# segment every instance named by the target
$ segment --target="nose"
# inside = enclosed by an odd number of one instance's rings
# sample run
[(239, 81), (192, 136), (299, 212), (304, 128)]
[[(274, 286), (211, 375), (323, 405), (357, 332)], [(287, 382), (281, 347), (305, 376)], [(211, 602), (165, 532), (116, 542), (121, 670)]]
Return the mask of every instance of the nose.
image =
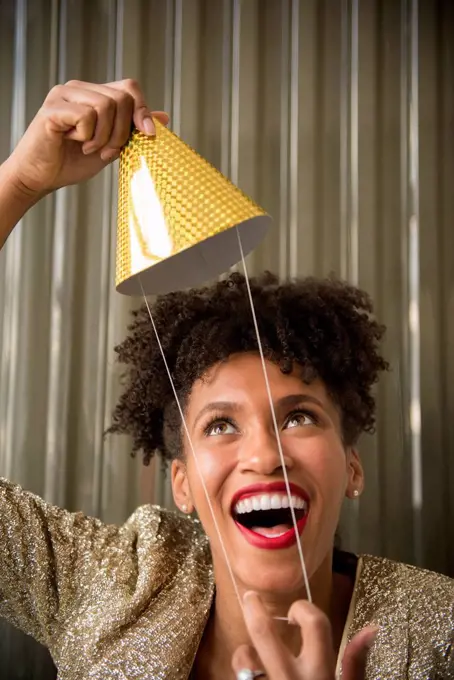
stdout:
[(277, 473), (282, 472), (283, 462), (287, 470), (292, 469), (292, 458), (286, 453), (282, 440), (281, 444), (283, 459), (281, 459), (279, 448), (279, 443), (274, 432), (267, 431), (259, 433), (256, 432), (243, 439), (239, 455), (239, 468), (241, 472), (254, 472), (259, 475), (270, 476)]

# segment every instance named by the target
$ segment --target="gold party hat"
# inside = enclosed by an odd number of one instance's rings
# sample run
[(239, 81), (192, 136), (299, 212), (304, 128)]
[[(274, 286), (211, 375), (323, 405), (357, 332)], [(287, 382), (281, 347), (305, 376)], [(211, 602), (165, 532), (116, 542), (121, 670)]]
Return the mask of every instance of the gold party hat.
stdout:
[(157, 294), (199, 285), (222, 274), (241, 259), (236, 227), (240, 227), (241, 244), (245, 255), (256, 247), (264, 236), (271, 220), (265, 212), (217, 170), (159, 121), (155, 120), (156, 136), (151, 138), (135, 130), (121, 154), (119, 176), (116, 282), (117, 290), (125, 295)]

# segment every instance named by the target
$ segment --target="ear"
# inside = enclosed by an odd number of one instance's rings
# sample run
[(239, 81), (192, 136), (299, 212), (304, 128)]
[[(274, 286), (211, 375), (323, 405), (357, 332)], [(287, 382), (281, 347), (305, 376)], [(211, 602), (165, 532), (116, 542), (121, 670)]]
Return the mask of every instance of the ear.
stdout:
[(356, 449), (350, 447), (347, 451), (347, 479), (346, 496), (353, 499), (359, 497), (363, 491), (364, 487), (364, 472), (359, 455)]
[(188, 514), (193, 512), (194, 508), (191, 496), (185, 463), (178, 459), (172, 460), (171, 471), (171, 481), (173, 497), (176, 505), (183, 512)]

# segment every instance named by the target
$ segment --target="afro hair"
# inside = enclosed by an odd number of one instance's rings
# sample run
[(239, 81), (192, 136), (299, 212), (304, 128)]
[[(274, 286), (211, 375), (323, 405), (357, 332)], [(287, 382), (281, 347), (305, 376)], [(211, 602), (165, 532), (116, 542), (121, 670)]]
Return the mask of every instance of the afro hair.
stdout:
[[(305, 278), (282, 282), (274, 275), (266, 273), (249, 281), (264, 354), (287, 374), (295, 363), (303, 368), (303, 379), (309, 383), (316, 377), (322, 380), (341, 412), (344, 443), (354, 444), (362, 432), (373, 432), (375, 423), (375, 399), (371, 391), (381, 372), (389, 368), (378, 350), (385, 329), (373, 317), (372, 303), (367, 293), (336, 279)], [(237, 353), (258, 351), (257, 339), (252, 317), (245, 276), (234, 273), (223, 280), (204, 288), (172, 293), (159, 297), (150, 309), (177, 393), (183, 404), (190, 394), (192, 386), (214, 365)], [(164, 464), (181, 454), (182, 433), (179, 413), (146, 305), (136, 310), (126, 338), (115, 350), (119, 360), (125, 367), (123, 379), (124, 390), (114, 410), (112, 425), (107, 432), (127, 434), (132, 437), (132, 455), (141, 452), (146, 465), (157, 452)]]

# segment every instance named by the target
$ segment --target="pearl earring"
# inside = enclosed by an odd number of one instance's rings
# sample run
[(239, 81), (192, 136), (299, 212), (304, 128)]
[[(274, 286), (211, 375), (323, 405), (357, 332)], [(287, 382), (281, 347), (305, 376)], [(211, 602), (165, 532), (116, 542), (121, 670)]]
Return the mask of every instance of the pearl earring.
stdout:
[(356, 499), (359, 495), (359, 493), (358, 489), (354, 489), (353, 494), (353, 495)]
[(188, 509), (186, 504), (183, 504), (181, 508), (181, 509), (183, 513), (187, 513)]

